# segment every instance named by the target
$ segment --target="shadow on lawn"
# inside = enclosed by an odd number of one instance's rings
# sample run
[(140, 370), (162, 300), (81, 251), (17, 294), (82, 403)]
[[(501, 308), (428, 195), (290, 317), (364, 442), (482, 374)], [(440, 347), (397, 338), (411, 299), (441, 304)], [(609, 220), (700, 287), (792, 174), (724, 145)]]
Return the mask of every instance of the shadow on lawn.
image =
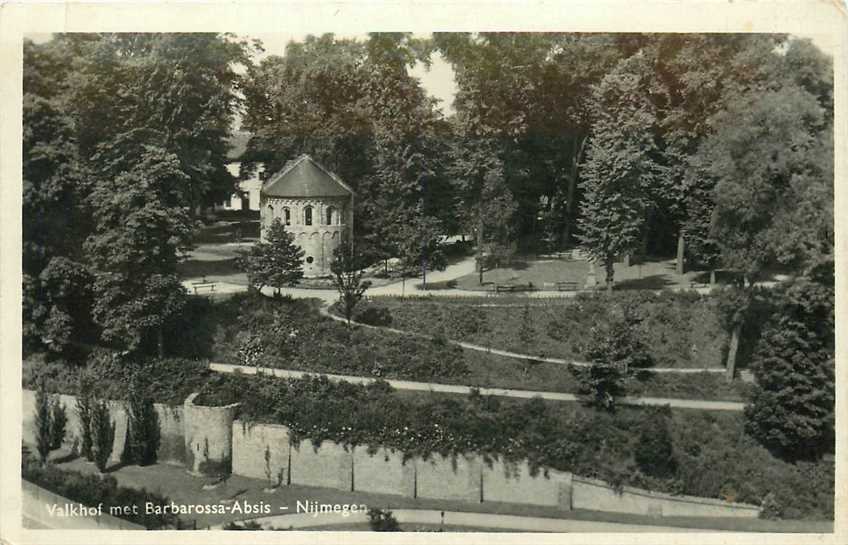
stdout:
[(185, 278), (229, 275), (236, 274), (240, 272), (236, 267), (234, 258), (225, 259), (212, 261), (202, 260), (194, 260), (190, 259), (179, 264), (178, 269), (179, 274)]
[(669, 279), (667, 275), (661, 274), (655, 274), (636, 279), (629, 279), (614, 283), (617, 289), (648, 289), (657, 290), (666, 288), (675, 284)]

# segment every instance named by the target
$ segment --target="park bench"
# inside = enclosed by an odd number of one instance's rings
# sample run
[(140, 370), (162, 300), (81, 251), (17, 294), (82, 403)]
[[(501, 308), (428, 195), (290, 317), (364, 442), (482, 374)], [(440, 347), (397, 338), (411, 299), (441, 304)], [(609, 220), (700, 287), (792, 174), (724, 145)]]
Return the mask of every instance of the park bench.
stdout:
[(514, 292), (521, 288), (519, 286), (512, 284), (496, 284), (495, 289), (496, 293), (509, 292)]
[(199, 290), (207, 289), (211, 292), (215, 292), (216, 283), (207, 281), (205, 278), (200, 281), (192, 282), (191, 285), (195, 294), (198, 294)]
[(497, 293), (508, 292), (513, 292), (531, 290), (533, 289), (531, 284), (495, 284), (495, 290)]
[(578, 291), (578, 283), (575, 281), (560, 281), (556, 283), (556, 289), (559, 291)]

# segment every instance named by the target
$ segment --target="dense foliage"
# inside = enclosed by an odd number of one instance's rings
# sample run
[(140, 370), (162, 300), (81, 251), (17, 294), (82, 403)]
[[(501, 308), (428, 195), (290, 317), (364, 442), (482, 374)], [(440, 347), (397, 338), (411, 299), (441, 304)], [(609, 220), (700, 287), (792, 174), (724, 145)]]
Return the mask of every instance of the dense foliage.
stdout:
[(812, 282), (800, 280), (781, 288), (777, 294), (778, 308), (766, 325), (762, 337), (755, 350), (752, 367), (757, 383), (745, 413), (747, 430), (765, 445), (790, 458), (814, 458), (826, 452), (833, 452), (835, 428), (835, 333), (833, 288)]
[(54, 493), (85, 505), (95, 507), (102, 503), (104, 512), (109, 513), (109, 507), (121, 508), (137, 504), (138, 508), (134, 514), (131, 510), (120, 517), (150, 529), (170, 528), (175, 526), (177, 517), (166, 510), (160, 510), (156, 513), (147, 513), (144, 507), (147, 501), (157, 505), (164, 505), (170, 503), (168, 499), (157, 494), (133, 488), (118, 486), (116, 479), (111, 476), (88, 475), (74, 471), (64, 470), (50, 465), (46, 466), (39, 464), (24, 450), (22, 458), (22, 471), (21, 475), (23, 479)]
[(673, 459), (666, 458), (665, 446), (651, 447), (656, 463), (664, 463), (665, 472), (642, 472), (634, 453), (650, 449), (640, 445), (640, 430), (652, 425), (656, 416), (652, 410), (620, 408), (616, 414), (580, 409), (568, 404), (549, 404), (537, 399), (522, 401), (476, 395), (467, 397), (419, 396), (399, 395), (383, 382), (366, 386), (331, 382), (323, 377), (294, 380), (234, 375), (214, 377), (197, 401), (210, 404), (242, 402), (242, 417), (252, 421), (281, 423), (292, 428), (294, 440), (333, 441), (341, 444), (391, 448), (410, 456), (478, 454), (507, 461), (528, 459), (532, 467), (548, 467), (654, 490), (758, 503), (770, 492), (775, 494), (787, 517), (831, 518), (833, 505), (833, 467), (827, 463), (791, 465), (776, 458), (745, 434), (741, 416), (732, 414), (681, 411), (664, 416), (674, 453)]
[(590, 364), (586, 367), (571, 366), (570, 370), (578, 379), (578, 393), (587, 405), (611, 411), (615, 410), (616, 399), (625, 393), (625, 382), (629, 377), (652, 364), (652, 360), (642, 339), (638, 327), (638, 319), (629, 308), (620, 309), (613, 307), (609, 309), (606, 321), (591, 328), (583, 350)]
[(260, 290), (265, 286), (270, 286), (278, 290), (284, 287), (294, 285), (303, 277), (303, 261), (304, 251), (294, 243), (294, 235), (288, 232), (280, 219), (276, 218), (266, 229), (264, 234), (265, 240), (254, 243), (249, 249), (242, 251), (236, 261), (238, 268), (247, 273), (249, 285), (256, 290)]
[(180, 313), (185, 296), (176, 273), (176, 263), (190, 244), (194, 213), (232, 191), (235, 181), (225, 167), (231, 120), (239, 105), (237, 65), (247, 63), (251, 46), (224, 34), (167, 34), (57, 34), (45, 43), (24, 42), (24, 158), (23, 181), (24, 253), (23, 257), (25, 349), (47, 349), (64, 358), (84, 359), (87, 345), (100, 341), (129, 352), (147, 352), (157, 347), (162, 355), (162, 330)]

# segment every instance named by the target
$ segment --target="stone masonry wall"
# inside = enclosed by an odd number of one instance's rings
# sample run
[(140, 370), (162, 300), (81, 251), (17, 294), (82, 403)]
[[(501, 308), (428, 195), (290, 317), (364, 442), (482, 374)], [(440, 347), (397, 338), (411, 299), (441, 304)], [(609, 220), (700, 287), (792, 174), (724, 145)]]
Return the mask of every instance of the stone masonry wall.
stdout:
[(323, 487), (349, 491), (352, 490), (353, 480), (353, 457), (351, 453), (335, 443), (330, 441), (324, 441), (317, 450), (310, 440), (302, 440), (298, 446), (292, 445), (290, 453), (290, 484)]
[[(693, 516), (758, 517), (760, 510), (757, 506), (730, 503), (714, 499), (667, 495), (628, 487), (617, 491), (604, 482), (552, 470), (532, 474), (526, 462), (509, 464), (498, 461), (487, 465), (478, 455), (447, 458), (436, 455), (429, 460), (411, 459), (404, 462), (401, 453), (379, 448), (373, 455), (364, 447), (349, 449), (327, 440), (317, 448), (308, 439), (295, 446), (291, 445), (286, 426), (247, 423), (234, 419), (237, 406), (207, 407), (194, 405), (192, 394), (182, 407), (155, 405), (159, 416), (162, 441), (159, 452), (160, 461), (185, 464), (189, 471), (198, 472), (203, 461), (231, 462), (233, 474), (267, 480), (269, 471), (271, 484), (315, 486), (347, 491), (351, 490), (425, 498), (481, 502), (503, 502), (558, 506), (561, 510), (582, 509), (659, 516)], [(118, 461), (123, 451), (126, 431), (126, 415), (122, 403), (111, 402), (110, 411), (117, 428), (111, 461)], [(35, 393), (23, 390), (23, 440), (34, 445)], [(75, 397), (62, 395), (60, 399), (65, 406), (68, 420), (65, 442), (70, 447), (80, 436)]]
[(573, 477), (572, 504), (574, 509), (587, 509), (611, 512), (630, 513), (653, 516), (736, 517), (757, 518), (761, 509), (751, 505), (731, 503), (715, 499), (686, 496), (674, 496), (627, 487), (618, 492), (603, 481), (578, 477)]
[(200, 473), (204, 471), (204, 464), (218, 464), (226, 466), (230, 464), (232, 453), (232, 427), (238, 404), (216, 407), (204, 406), (193, 404), (197, 394), (192, 394), (185, 400), (183, 410), (186, 465), (191, 472)]
[(416, 460), (416, 483), (417, 497), (437, 499), (458, 500), (480, 503), (481, 499), (481, 481), (482, 461), (477, 457), (470, 457), (458, 456), (454, 458), (445, 458), (435, 454), (431, 460)]
[(404, 464), (403, 455), (399, 452), (393, 452), (387, 449), (378, 449), (376, 453), (370, 455), (367, 447), (359, 446), (353, 450), (354, 490), (368, 492), (399, 495), (413, 498), (415, 494), (415, 460), (407, 460)]
[(482, 481), (483, 501), (518, 503), (553, 506), (557, 506), (564, 510), (571, 510), (571, 496), (572, 474), (553, 470), (544, 471), (541, 467), (534, 476), (527, 461), (511, 464), (499, 460), (492, 463), (490, 467), (484, 467)]
[(239, 420), (234, 420), (232, 427), (232, 470), (234, 474), (258, 479), (269, 480), (269, 484), (288, 484), (289, 459), (290, 449), (288, 428), (284, 426), (263, 424), (252, 424)]

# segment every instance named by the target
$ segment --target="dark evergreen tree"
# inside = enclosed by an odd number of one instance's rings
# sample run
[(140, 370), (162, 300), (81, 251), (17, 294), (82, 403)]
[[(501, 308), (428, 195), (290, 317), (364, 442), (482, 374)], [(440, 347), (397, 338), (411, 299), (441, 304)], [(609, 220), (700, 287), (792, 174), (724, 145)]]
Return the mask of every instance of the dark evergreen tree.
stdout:
[(50, 397), (42, 380), (42, 382), (36, 392), (35, 435), (36, 447), (42, 462), (47, 463), (49, 455), (52, 449), (53, 438), (52, 433), (52, 415)]
[(294, 241), (294, 235), (288, 232), (281, 220), (277, 218), (267, 228), (265, 235), (267, 241), (261, 241), (256, 243), (247, 250), (240, 253), (237, 262), (238, 267), (247, 273), (249, 285), (257, 290), (261, 290), (264, 286), (274, 287), (277, 291), (284, 287), (295, 285), (303, 276), (303, 260), (304, 252)]
[(142, 380), (138, 377), (139, 370), (132, 375), (128, 388), (128, 399), (126, 408), (127, 418), (127, 438), (122, 456), (123, 461), (140, 465), (148, 465), (156, 463), (161, 434), (158, 417), (152, 398), (147, 392)]
[(581, 354), (591, 362), (587, 367), (569, 366), (578, 381), (578, 392), (586, 404), (592, 406), (614, 412), (616, 398), (624, 395), (626, 381), (634, 372), (652, 365), (652, 359), (640, 337), (638, 317), (626, 308), (613, 308), (609, 313), (607, 321), (592, 328), (585, 345), (581, 349)]
[(752, 369), (757, 380), (750, 401), (745, 410), (746, 428), (749, 433), (770, 449), (792, 459), (814, 457), (826, 452), (833, 452), (835, 428), (835, 344), (834, 293), (832, 287), (801, 279), (777, 291), (778, 303), (771, 319), (765, 329), (755, 351)]
[(105, 472), (107, 465), (112, 453), (115, 434), (115, 425), (110, 416), (110, 412), (108, 402), (101, 400), (96, 400), (92, 407), (90, 424), (92, 433), (92, 452), (95, 464), (98, 469), (101, 473)]

